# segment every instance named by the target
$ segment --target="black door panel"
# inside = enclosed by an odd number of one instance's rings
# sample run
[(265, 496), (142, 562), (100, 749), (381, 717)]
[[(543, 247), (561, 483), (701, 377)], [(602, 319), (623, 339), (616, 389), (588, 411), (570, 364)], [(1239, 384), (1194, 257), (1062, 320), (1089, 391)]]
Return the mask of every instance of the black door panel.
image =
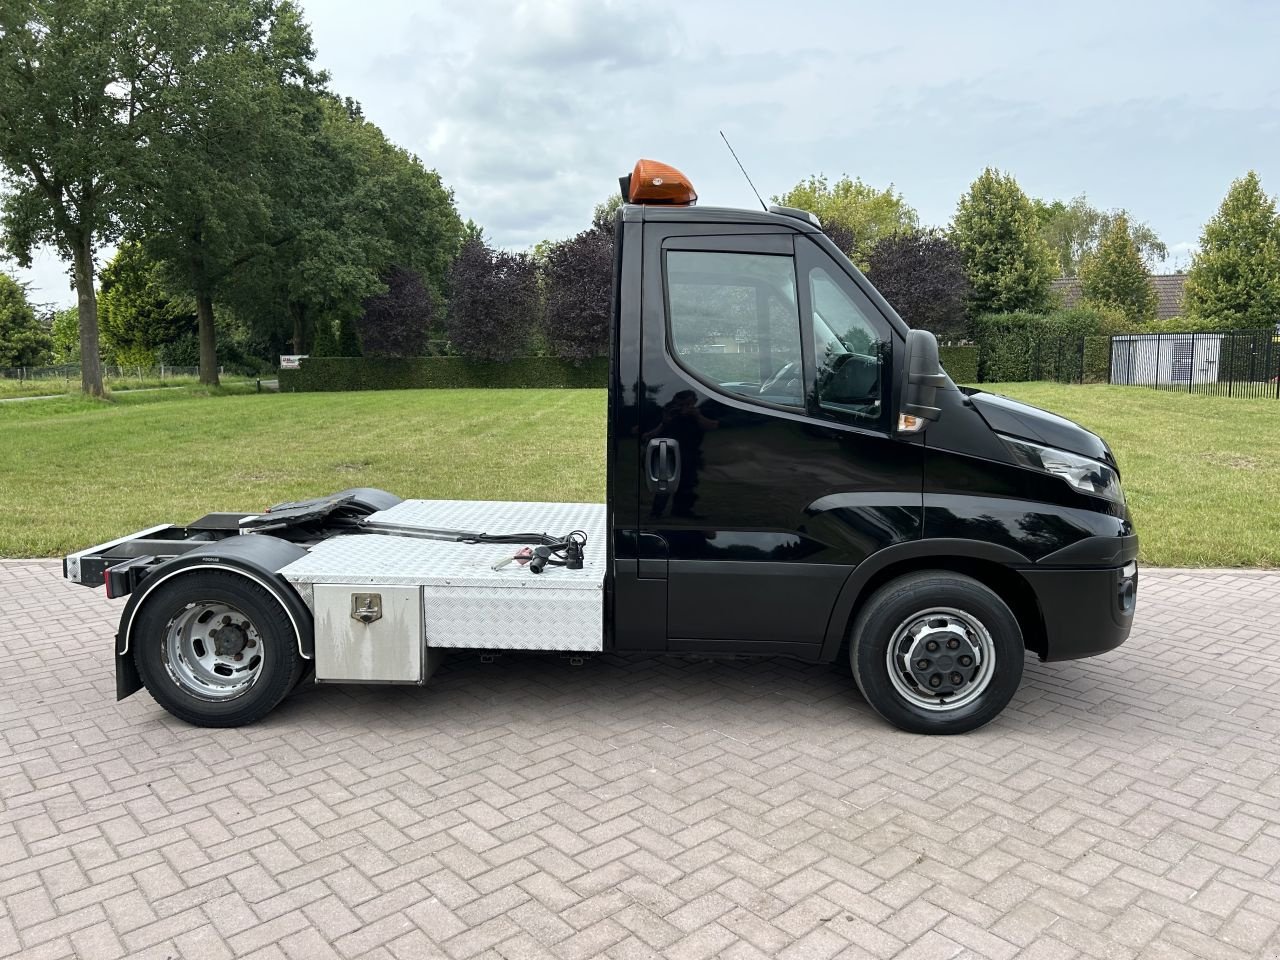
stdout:
[[(666, 550), (668, 646), (672, 649), (694, 649), (700, 640), (716, 650), (737, 644), (748, 653), (821, 645), (837, 595), (851, 570), (880, 547), (920, 537), (922, 464), (921, 445), (897, 440), (882, 431), (885, 410), (868, 397), (875, 379), (860, 368), (856, 408), (823, 410), (817, 401), (811, 295), (798, 273), (788, 237), (742, 235), (712, 238), (677, 236), (664, 225), (647, 223), (645, 237), (637, 457), (657, 474), (664, 465), (677, 473), (664, 489), (652, 477), (640, 485), (637, 521), (649, 547), (661, 542)], [(667, 454), (648, 454), (657, 440), (679, 449), (678, 467)], [(881, 363), (884, 359), (869, 348), (857, 363)], [(815, 255), (806, 248), (800, 267), (807, 271)]]
[(842, 565), (798, 562), (673, 560), (669, 566), (668, 599), (671, 639), (771, 642), (794, 644), (818, 644), (825, 631), (832, 606), (851, 569)]

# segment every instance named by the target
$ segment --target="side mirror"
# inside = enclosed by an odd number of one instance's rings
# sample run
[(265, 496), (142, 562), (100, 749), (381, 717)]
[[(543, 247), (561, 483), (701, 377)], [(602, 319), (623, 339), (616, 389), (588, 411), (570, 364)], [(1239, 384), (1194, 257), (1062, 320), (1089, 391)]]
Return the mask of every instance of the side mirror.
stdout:
[(937, 389), (947, 385), (949, 379), (941, 367), (936, 336), (927, 330), (912, 329), (907, 334), (898, 422), (898, 431), (905, 433), (917, 432), (923, 428), (926, 421), (937, 421), (942, 411), (936, 404)]

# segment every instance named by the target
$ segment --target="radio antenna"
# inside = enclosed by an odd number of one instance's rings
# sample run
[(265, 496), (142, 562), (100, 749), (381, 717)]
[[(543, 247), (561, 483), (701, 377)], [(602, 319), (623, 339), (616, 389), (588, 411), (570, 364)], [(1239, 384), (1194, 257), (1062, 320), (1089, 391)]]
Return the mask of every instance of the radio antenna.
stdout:
[(744, 176), (764, 211), (768, 213), (768, 207), (764, 202), (742, 163), (722, 130), (719, 133)]

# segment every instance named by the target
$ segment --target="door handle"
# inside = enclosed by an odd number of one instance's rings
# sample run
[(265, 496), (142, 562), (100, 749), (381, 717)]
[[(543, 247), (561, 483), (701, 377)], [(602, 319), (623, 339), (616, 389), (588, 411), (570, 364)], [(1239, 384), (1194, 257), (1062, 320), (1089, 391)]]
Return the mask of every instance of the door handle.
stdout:
[(651, 491), (658, 493), (669, 493), (678, 486), (680, 468), (680, 454), (678, 441), (668, 438), (659, 438), (649, 441), (646, 451), (646, 481)]

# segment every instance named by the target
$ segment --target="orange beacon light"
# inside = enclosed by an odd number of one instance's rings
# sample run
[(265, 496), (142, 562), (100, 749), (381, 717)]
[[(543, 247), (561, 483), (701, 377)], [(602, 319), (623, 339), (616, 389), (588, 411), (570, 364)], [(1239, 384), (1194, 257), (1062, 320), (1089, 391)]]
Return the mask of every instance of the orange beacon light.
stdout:
[(697, 195), (688, 177), (674, 167), (654, 160), (640, 159), (629, 176), (622, 178), (623, 194), (628, 203), (642, 204), (693, 205), (697, 199)]

